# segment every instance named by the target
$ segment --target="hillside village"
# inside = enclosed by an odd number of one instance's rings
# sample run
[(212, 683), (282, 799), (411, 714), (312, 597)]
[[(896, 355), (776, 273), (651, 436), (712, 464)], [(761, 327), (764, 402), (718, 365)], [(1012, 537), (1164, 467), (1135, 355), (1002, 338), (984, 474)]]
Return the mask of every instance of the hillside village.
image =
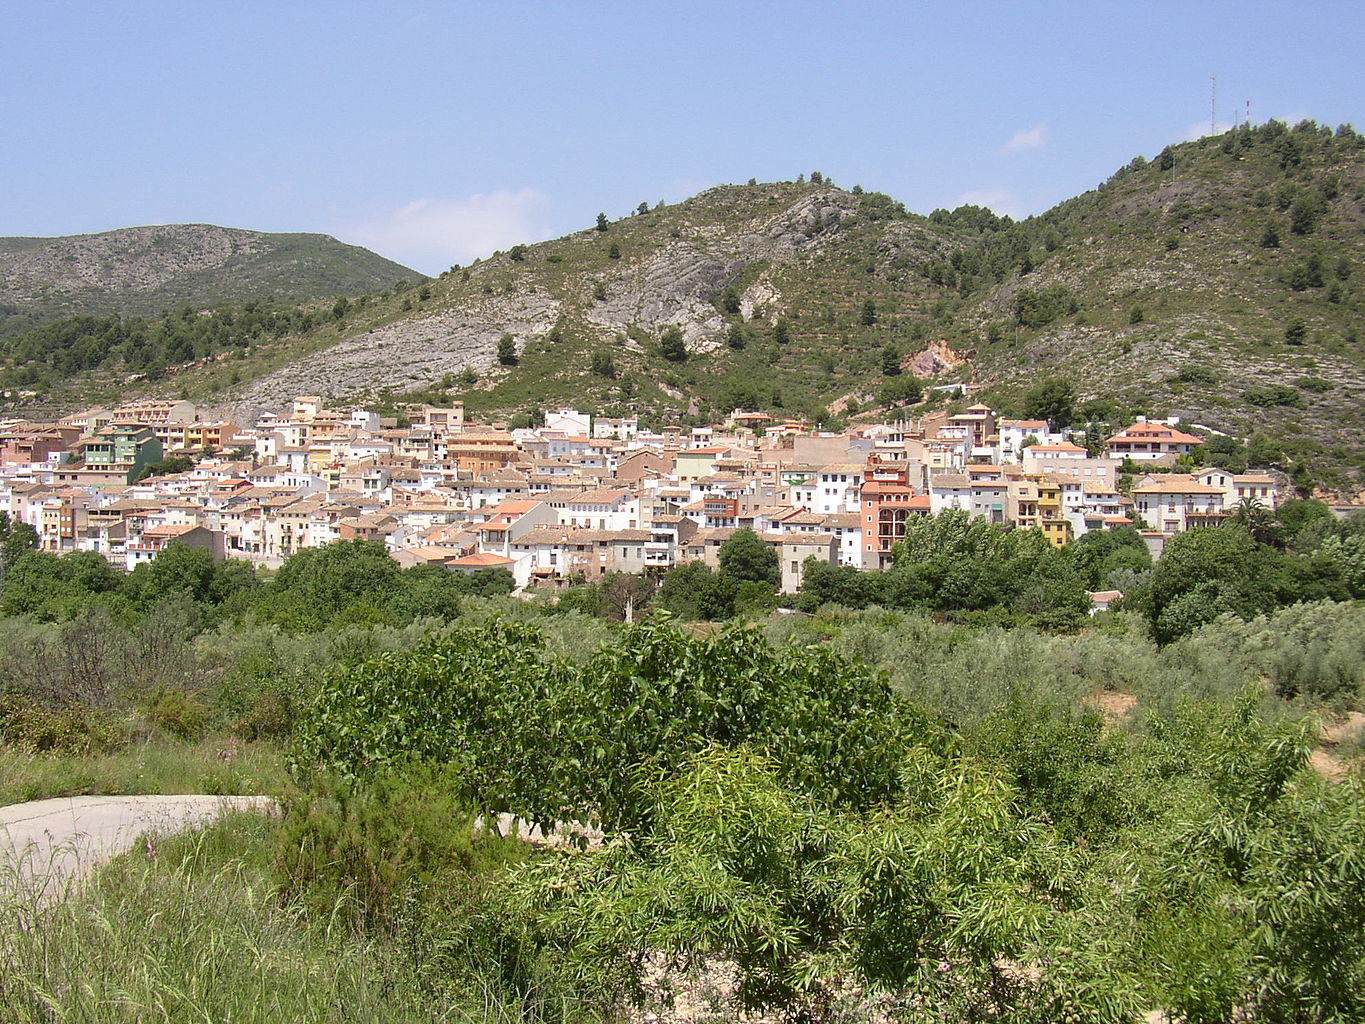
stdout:
[[(798, 592), (805, 559), (865, 569), (887, 568), (909, 517), (956, 509), (998, 523), (1039, 530), (1057, 547), (1091, 531), (1136, 524), (1155, 557), (1173, 534), (1224, 520), (1244, 500), (1275, 508), (1287, 492), (1269, 471), (1236, 475), (1215, 466), (1181, 474), (1202, 440), (1169, 423), (1139, 421), (1106, 440), (1100, 458), (1040, 420), (1006, 420), (984, 405), (831, 434), (740, 410), (715, 427), (645, 431), (635, 419), (596, 418), (567, 408), (546, 416), (542, 428), (516, 430), (466, 423), (463, 407), (408, 406), (400, 420), (362, 409), (332, 411), (317, 398), (300, 396), (286, 413), (264, 415), (247, 425), (207, 419), (188, 401), (154, 401), (75, 413), (55, 423), (8, 422), (0, 439), (0, 509), (35, 528), (46, 552), (94, 551), (129, 571), (175, 541), (271, 569), (301, 549), (347, 540), (381, 540), (401, 565), (436, 564), (457, 572), (508, 569), (522, 590), (595, 580), (610, 572), (650, 573), (697, 559), (715, 567), (721, 544), (740, 528), (751, 528), (779, 552), (782, 592)], [(144, 470), (178, 454), (198, 461), (185, 472), (146, 477)], [(1131, 492), (1119, 490), (1126, 469)]]

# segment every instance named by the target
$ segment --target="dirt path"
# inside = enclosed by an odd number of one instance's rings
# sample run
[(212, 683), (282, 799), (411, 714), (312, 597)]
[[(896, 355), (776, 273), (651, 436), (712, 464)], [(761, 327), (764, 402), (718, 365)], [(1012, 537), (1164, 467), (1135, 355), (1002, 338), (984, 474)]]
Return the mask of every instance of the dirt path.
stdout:
[(205, 823), (232, 809), (267, 809), (273, 802), (267, 797), (230, 797), (203, 795), (170, 795), (166, 796), (82, 796), (42, 800), (0, 808), (0, 885), (39, 882), (45, 891), (59, 891), (83, 873), (130, 848), (142, 833), (171, 833)]
[(1327, 724), (1324, 728), (1320, 746), (1314, 749), (1310, 756), (1310, 763), (1321, 775), (1332, 780), (1339, 780), (1347, 775), (1347, 766), (1337, 752), (1339, 747), (1343, 742), (1360, 734), (1365, 725), (1365, 714), (1358, 712), (1351, 712), (1338, 719)]

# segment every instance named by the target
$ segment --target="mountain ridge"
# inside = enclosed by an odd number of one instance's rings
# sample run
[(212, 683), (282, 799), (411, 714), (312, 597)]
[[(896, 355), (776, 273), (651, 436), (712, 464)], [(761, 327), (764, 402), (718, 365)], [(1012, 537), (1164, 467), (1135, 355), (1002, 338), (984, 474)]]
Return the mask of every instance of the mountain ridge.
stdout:
[(422, 278), (420, 274), (358, 246), (349, 245), (323, 233), (271, 233), (197, 223), (141, 226), (66, 236), (17, 236), (0, 238), (0, 335), (10, 336), (59, 316), (117, 314), (151, 316), (184, 304), (199, 307), (238, 301), (299, 302), (374, 291), (401, 278)]
[[(152, 385), (232, 408), (277, 406), (298, 392), (396, 407), (401, 400), (463, 400), (473, 415), (501, 418), (565, 402), (610, 415), (633, 412), (657, 419), (716, 420), (737, 406), (824, 422), (899, 414), (913, 389), (900, 386), (914, 368), (934, 373), (924, 384), (959, 383), (1007, 412), (1019, 409), (1026, 390), (1053, 376), (1074, 384), (1079, 421), (1172, 413), (1251, 440), (1265, 434), (1285, 466), (1317, 465), (1347, 486), (1365, 465), (1365, 357), (1358, 328), (1365, 317), (1365, 140), (1352, 129), (1269, 123), (1170, 147), (1151, 161), (1136, 157), (1100, 186), (1019, 222), (973, 205), (919, 215), (879, 192), (839, 188), (817, 173), (797, 181), (719, 185), (679, 203), (648, 208), (544, 242), (520, 245), (422, 284), (368, 296), (292, 337), (177, 370), (170, 383)], [(669, 350), (664, 335), (676, 328), (682, 344)]]

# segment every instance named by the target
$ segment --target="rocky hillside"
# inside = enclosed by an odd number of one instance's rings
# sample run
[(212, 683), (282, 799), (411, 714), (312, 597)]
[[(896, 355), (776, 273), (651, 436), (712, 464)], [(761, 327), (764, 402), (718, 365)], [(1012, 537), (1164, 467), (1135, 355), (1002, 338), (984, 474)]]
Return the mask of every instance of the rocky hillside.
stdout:
[(272, 234), (206, 225), (171, 225), (130, 228), (96, 234), (42, 238), (0, 238), (0, 337), (13, 336), (37, 324), (62, 316), (112, 314), (150, 315), (186, 305), (199, 307), (244, 300), (293, 302), (378, 291), (401, 279), (418, 279), (421, 275), (374, 253), (321, 234)]
[(1335, 132), (1306, 123), (1290, 131), (1274, 123), (1172, 148), (1151, 162), (1133, 161), (1099, 189), (1061, 205), (1028, 225), (1044, 243), (1027, 274), (1021, 268), (993, 287), (970, 292), (949, 331), (975, 350), (973, 372), (982, 380), (1016, 383), (1043, 376), (1067, 377), (1089, 395), (1106, 395), (1246, 435), (1265, 428), (1291, 443), (1358, 449), (1365, 422), (1365, 351), (1360, 338), (1365, 319), (1365, 141), (1348, 129)]
[(509, 416), (566, 401), (610, 415), (631, 410), (653, 418), (715, 417), (739, 405), (820, 420), (880, 416), (913, 402), (915, 377), (925, 385), (965, 382), (972, 394), (1019, 413), (1026, 390), (1052, 377), (1071, 382), (1084, 419), (1171, 414), (1259, 442), (1291, 469), (1314, 463), (1345, 489), (1365, 462), (1365, 352), (1359, 338), (1365, 303), (1365, 142), (1354, 130), (1272, 123), (1170, 148), (1151, 161), (1136, 159), (1098, 188), (1020, 223), (975, 206), (915, 215), (885, 195), (836, 186), (825, 178), (716, 187), (679, 204), (638, 210), (549, 242), (521, 246), (417, 286), (371, 294), (291, 335), (168, 371), (172, 389), (240, 411), (279, 404), (295, 393), (320, 393), (339, 400), (462, 399), (476, 416)]
[[(478, 407), (510, 410), (528, 402), (556, 400), (667, 407), (678, 404), (677, 391), (703, 402), (720, 401), (699, 378), (705, 368), (724, 373), (745, 365), (751, 339), (764, 360), (782, 361), (766, 351), (775, 323), (817, 300), (824, 312), (782, 368), (809, 400), (825, 387), (826, 371), (818, 364), (805, 376), (800, 370), (834, 327), (860, 303), (869, 248), (894, 247), (920, 261), (938, 254), (950, 235), (919, 217), (881, 225), (867, 214), (886, 198), (861, 196), (832, 187), (780, 183), (716, 188), (671, 208), (641, 211), (630, 217), (546, 243), (516, 248), (432, 283), (429, 297), (408, 311), (379, 305), (370, 316), (347, 323), (323, 357), (296, 361), (260, 378), (243, 391), (244, 399), (269, 404), (305, 389), (333, 394), (424, 388), (469, 368), (486, 375), (496, 367), (496, 344), (505, 333), (514, 337), (518, 364), (491, 374), (467, 398)], [(892, 287), (874, 286), (889, 321), (908, 317), (937, 292), (935, 285), (906, 273)], [(668, 326), (679, 327), (689, 358), (671, 365), (660, 357), (658, 339)], [(593, 354), (610, 355), (614, 372), (592, 373)], [(745, 332), (743, 350), (727, 345), (733, 326)], [(750, 396), (749, 404), (772, 405), (770, 390)]]

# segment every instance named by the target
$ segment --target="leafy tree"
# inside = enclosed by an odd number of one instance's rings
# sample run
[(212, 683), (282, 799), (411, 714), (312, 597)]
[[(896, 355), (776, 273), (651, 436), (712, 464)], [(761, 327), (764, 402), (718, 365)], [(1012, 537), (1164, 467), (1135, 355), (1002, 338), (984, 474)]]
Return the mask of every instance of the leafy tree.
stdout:
[(614, 241), (608, 248), (607, 254), (609, 259), (618, 260), (621, 258), (621, 251), (619, 245)]
[(1267, 408), (1281, 406), (1304, 407), (1304, 399), (1298, 389), (1277, 382), (1248, 388), (1241, 395), (1247, 402), (1258, 407)]
[(595, 227), (598, 232), (606, 232), (609, 228), (609, 222), (604, 212), (599, 212), (596, 219), (596, 223)]
[(1351, 534), (1327, 536), (1321, 543), (1317, 550), (1318, 554), (1332, 563), (1343, 581), (1351, 597), (1358, 599), (1365, 598), (1365, 532)]
[(893, 408), (914, 404), (920, 401), (923, 395), (923, 386), (913, 375), (901, 375), (888, 378), (884, 381), (878, 395), (879, 400), (884, 407)]
[(864, 301), (860, 314), (859, 319), (860, 324), (864, 326), (872, 326), (876, 324), (877, 320), (877, 313), (876, 304), (873, 299), (869, 298)]
[(888, 343), (883, 349), (881, 354), (882, 374), (886, 376), (896, 376), (901, 374), (900, 352), (894, 343)]
[(347, 297), (343, 296), (337, 299), (332, 308), (332, 316), (334, 320), (338, 321), (342, 320), (350, 309), (351, 303)]
[(1072, 422), (1075, 416), (1074, 407), (1075, 396), (1074, 387), (1070, 381), (1054, 378), (1043, 382), (1026, 392), (1023, 399), (1024, 413), (1026, 418), (1047, 420), (1055, 429), (1064, 427)]
[(676, 325), (669, 325), (663, 332), (660, 338), (660, 352), (664, 358), (674, 362), (681, 362), (687, 360), (688, 354), (681, 329)]
[(1302, 318), (1294, 317), (1286, 326), (1284, 330), (1284, 336), (1286, 343), (1295, 346), (1303, 344), (1306, 338), (1307, 328)]
[(778, 320), (774, 327), (773, 336), (774, 342), (779, 345), (786, 345), (790, 339), (790, 334), (788, 324), (785, 318)]
[(1206, 384), (1211, 385), (1217, 383), (1217, 375), (1208, 367), (1196, 364), (1186, 364), (1177, 373), (1175, 378), (1184, 383)]
[(747, 344), (747, 332), (742, 324), (738, 323), (734, 323), (729, 326), (726, 339), (727, 345), (732, 349), (737, 350), (741, 350), (745, 348)]
[(1274, 222), (1268, 222), (1265, 227), (1261, 237), (1260, 244), (1263, 248), (1274, 249), (1279, 249), (1281, 242), (1278, 228)]
[(15, 563), (25, 554), (38, 548), (40, 540), (36, 530), (28, 523), (11, 519), (7, 512), (0, 511), (0, 583), (2, 583)]
[(778, 552), (771, 546), (764, 542), (752, 529), (742, 528), (735, 531), (719, 548), (720, 571), (737, 581), (749, 581), (777, 585), (780, 579)]
[(338, 541), (323, 548), (305, 548), (287, 559), (270, 582), (261, 599), (261, 610), (265, 617), (288, 625), (317, 630), (333, 623), (385, 621), (385, 606), (402, 588), (402, 571), (380, 541)]
[(173, 542), (160, 551), (151, 562), (138, 566), (129, 579), (129, 587), (138, 592), (139, 600), (145, 605), (172, 594), (181, 593), (196, 601), (204, 602), (211, 599), (216, 572), (212, 555), (207, 549), (189, 546), (179, 542)]
[(885, 584), (891, 602), (903, 607), (917, 606), (940, 611), (984, 611), (997, 607), (1043, 620), (1049, 626), (1061, 628), (1076, 625), (1088, 611), (1084, 578), (1064, 553), (1053, 549), (1037, 530), (1009, 530), (960, 510), (950, 510), (933, 515), (912, 517), (907, 523), (905, 537), (894, 548), (896, 565)]
[(717, 621), (727, 619), (733, 614), (735, 593), (734, 580), (715, 572), (702, 561), (690, 561), (674, 566), (665, 573), (660, 584), (658, 599), (661, 608), (685, 620), (698, 620)]
[(194, 468), (195, 460), (189, 456), (172, 456), (153, 463), (145, 465), (132, 482), (136, 483), (149, 478), (184, 473)]
[(1150, 552), (1138, 531), (1133, 526), (1123, 526), (1110, 530), (1094, 530), (1087, 532), (1065, 549), (1085, 578), (1088, 589), (1098, 590), (1106, 587), (1110, 573), (1117, 569), (1127, 569), (1139, 572), (1151, 569), (1152, 563)]
[(814, 612), (824, 605), (831, 604), (851, 609), (860, 609), (876, 603), (884, 603), (882, 594), (884, 574), (876, 571), (864, 571), (854, 567), (833, 565), (810, 556), (802, 565), (801, 594), (799, 605), (802, 611)]
[(719, 304), (722, 312), (729, 316), (738, 315), (741, 311), (741, 297), (738, 288), (732, 284), (722, 292)]
[(1163, 644), (1185, 635), (1226, 613), (1246, 619), (1298, 601), (1341, 600), (1349, 594), (1339, 566), (1323, 555), (1283, 555), (1270, 546), (1258, 543), (1247, 529), (1235, 526), (1195, 529), (1172, 537), (1153, 571), (1146, 610), (1156, 639)]
[(514, 262), (521, 262), (525, 260), (527, 248), (524, 244), (516, 244), (511, 247), (508, 254), (510, 259)]
[(513, 429), (533, 429), (543, 426), (545, 421), (543, 408), (533, 407), (525, 411), (514, 415), (508, 425)]
[(593, 290), (593, 296), (595, 301), (602, 302), (607, 300), (608, 295), (605, 283), (599, 280), (594, 283)]
[(1307, 541), (1323, 526), (1335, 523), (1335, 517), (1330, 506), (1318, 499), (1312, 498), (1306, 499), (1292, 498), (1283, 502), (1275, 511), (1275, 517), (1285, 532), (1287, 544), (1298, 550), (1309, 550), (1312, 545)]
[(509, 333), (505, 333), (500, 337), (497, 347), (497, 359), (500, 364), (506, 366), (518, 365), (518, 358), (514, 337)]
[(46, 552), (30, 550), (16, 559), (7, 572), (0, 594), (0, 612), (6, 615), (31, 615), (40, 621), (51, 621), (71, 618), (84, 608), (106, 596), (113, 596), (123, 584), (123, 576), (99, 553), (76, 551), (59, 556)]
[[(597, 818), (608, 832), (628, 832), (634, 842), (649, 843), (658, 830), (657, 806), (642, 779), (674, 773), (694, 755), (715, 746), (748, 748), (772, 760), (783, 783), (834, 807), (869, 809), (899, 791), (896, 753), (913, 736), (931, 737), (925, 717), (896, 699), (874, 673), (846, 663), (828, 650), (774, 651), (757, 631), (733, 627), (710, 639), (691, 637), (662, 622), (633, 626), (581, 667), (566, 665), (546, 653), (541, 635), (525, 626), (501, 623), (488, 628), (461, 628), (426, 641), (409, 654), (382, 653), (332, 671), (297, 733), (291, 761), (305, 777), (319, 767), (355, 778), (421, 759), (453, 766), (473, 805), (487, 811), (511, 811), (532, 822)], [(823, 754), (810, 758), (812, 740)]]

